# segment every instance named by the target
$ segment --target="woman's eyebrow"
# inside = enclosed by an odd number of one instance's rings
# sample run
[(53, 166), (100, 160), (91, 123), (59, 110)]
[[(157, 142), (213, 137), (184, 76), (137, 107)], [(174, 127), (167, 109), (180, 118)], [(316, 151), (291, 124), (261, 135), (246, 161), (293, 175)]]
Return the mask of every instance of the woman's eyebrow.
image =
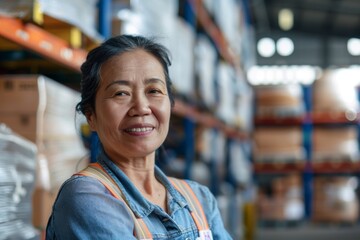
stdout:
[(148, 79), (147, 79), (143, 82), (146, 84), (157, 83), (161, 83), (162, 85), (166, 85), (164, 81), (164, 80), (157, 78), (150, 78)]
[(117, 84), (120, 85), (124, 85), (129, 86), (130, 84), (130, 82), (126, 80), (116, 80), (112, 82), (105, 87), (105, 90), (112, 86), (113, 85)]

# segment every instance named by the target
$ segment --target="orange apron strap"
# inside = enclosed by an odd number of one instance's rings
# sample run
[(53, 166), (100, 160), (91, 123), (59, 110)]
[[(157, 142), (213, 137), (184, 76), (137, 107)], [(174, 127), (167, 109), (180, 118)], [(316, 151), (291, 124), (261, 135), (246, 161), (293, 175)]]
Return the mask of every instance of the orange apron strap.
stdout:
[(209, 230), (209, 226), (205, 215), (202, 207), (198, 199), (191, 188), (186, 181), (174, 178), (169, 178), (169, 179), (174, 186), (185, 198), (188, 202), (190, 206), (191, 210), (191, 214), (196, 224), (199, 231)]
[(74, 175), (82, 175), (95, 178), (101, 182), (108, 190), (113, 196), (119, 200), (124, 202), (134, 221), (135, 227), (134, 232), (138, 239), (145, 240), (152, 240), (152, 235), (142, 218), (137, 218), (132, 211), (124, 199), (123, 195), (120, 189), (113, 179), (103, 168), (99, 163), (91, 163), (88, 167)]

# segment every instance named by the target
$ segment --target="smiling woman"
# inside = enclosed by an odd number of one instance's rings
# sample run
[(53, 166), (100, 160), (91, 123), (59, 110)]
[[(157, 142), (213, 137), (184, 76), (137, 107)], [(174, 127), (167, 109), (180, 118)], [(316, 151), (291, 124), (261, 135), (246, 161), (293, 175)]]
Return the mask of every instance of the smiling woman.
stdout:
[(167, 51), (163, 46), (149, 39), (139, 36), (122, 35), (109, 39), (100, 46), (91, 51), (82, 67), (82, 81), (81, 85), (82, 99), (76, 109), (84, 114), (92, 130), (98, 134), (101, 145), (97, 161), (73, 176), (63, 184), (53, 207), (53, 211), (48, 223), (46, 234), (46, 239), (195, 239), (231, 239), (224, 227), (216, 201), (208, 188), (192, 181), (167, 177), (155, 164), (155, 152), (163, 143), (168, 133), (172, 107), (174, 103), (168, 69), (170, 62)]

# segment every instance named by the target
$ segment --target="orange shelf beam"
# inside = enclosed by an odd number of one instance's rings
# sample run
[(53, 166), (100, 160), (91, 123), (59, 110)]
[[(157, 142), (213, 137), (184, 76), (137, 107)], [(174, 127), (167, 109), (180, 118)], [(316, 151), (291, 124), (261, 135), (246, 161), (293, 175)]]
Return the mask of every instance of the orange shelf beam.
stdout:
[(254, 121), (255, 123), (255, 125), (264, 125), (268, 124), (275, 125), (299, 125), (303, 124), (305, 120), (305, 116), (301, 116), (297, 117), (255, 117)]
[(173, 113), (179, 116), (186, 117), (188, 117), (194, 121), (207, 127), (221, 130), (224, 134), (231, 138), (242, 140), (247, 139), (249, 138), (248, 134), (241, 131), (233, 127), (231, 127), (223, 123), (212, 115), (208, 113), (199, 112), (195, 107), (190, 106), (179, 100), (176, 100), (175, 105), (173, 109)]
[(279, 162), (273, 163), (254, 163), (254, 167), (255, 173), (283, 173), (298, 172), (302, 172), (306, 169), (307, 165), (307, 161), (302, 161), (304, 162), (288, 162), (283, 163)]
[(0, 30), (0, 36), (13, 42), (48, 59), (49, 59), (58, 63), (77, 72), (80, 72), (80, 66), (86, 60), (87, 51), (80, 49), (72, 49), (67, 42), (53, 35), (33, 24), (29, 23), (24, 23), (19, 19), (1, 16), (0, 21), (1, 25)]
[(358, 113), (354, 114), (350, 114), (350, 115), (344, 112), (314, 112), (310, 114), (310, 119), (312, 119), (313, 123), (316, 124), (322, 124), (341, 123), (358, 123), (360, 119), (360, 114)]
[(233, 66), (238, 67), (240, 66), (240, 58), (234, 55), (230, 48), (230, 47), (227, 40), (222, 32), (219, 28), (213, 21), (209, 15), (203, 4), (202, 0), (191, 0), (190, 2), (193, 9), (199, 22), (201, 25), (213, 40), (215, 43), (219, 51), (221, 56), (228, 62), (232, 64)]
[(317, 163), (313, 163), (311, 164), (312, 170), (314, 173), (322, 174), (320, 173), (360, 173), (360, 162), (354, 162), (345, 161), (341, 162), (329, 162)]

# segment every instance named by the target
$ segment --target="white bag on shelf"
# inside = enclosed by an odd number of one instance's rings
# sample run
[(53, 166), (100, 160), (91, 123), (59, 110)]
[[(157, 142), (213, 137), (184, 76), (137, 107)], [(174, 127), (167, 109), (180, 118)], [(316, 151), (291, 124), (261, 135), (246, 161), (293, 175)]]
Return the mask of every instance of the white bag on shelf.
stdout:
[(35, 182), (36, 158), (37, 148), (33, 143), (15, 134), (3, 124), (0, 124), (0, 240), (7, 239), (39, 239), (39, 233), (33, 226), (31, 221), (32, 215), (32, 198)]

